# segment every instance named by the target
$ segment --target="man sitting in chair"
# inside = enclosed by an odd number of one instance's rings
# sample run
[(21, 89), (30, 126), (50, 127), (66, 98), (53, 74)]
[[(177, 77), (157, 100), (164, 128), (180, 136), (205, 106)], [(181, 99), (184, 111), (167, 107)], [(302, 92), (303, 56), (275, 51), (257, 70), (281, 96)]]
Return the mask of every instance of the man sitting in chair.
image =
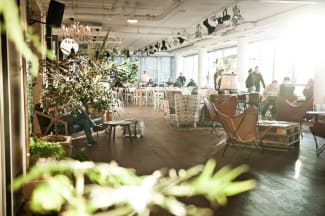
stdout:
[[(82, 109), (73, 109), (69, 106), (65, 106), (64, 109), (65, 112), (61, 114), (55, 116), (55, 118), (62, 120), (68, 123), (68, 133), (71, 134), (74, 132), (74, 126), (79, 126), (81, 130), (82, 128), (86, 134), (88, 145), (96, 144), (92, 136), (92, 133), (91, 128), (95, 126), (95, 125), (86, 112)], [(46, 128), (51, 122), (51, 117), (53, 120), (53, 115), (51, 116), (46, 113), (45, 113), (40, 104), (36, 104), (34, 109), (45, 114), (47, 115), (40, 116), (38, 120), (41, 128), (43, 127)], [(48, 112), (54, 112), (54, 108), (49, 108)], [(60, 124), (58, 129), (60, 133)], [(47, 118), (45, 117), (48, 116)]]
[(92, 136), (92, 132), (91, 128), (92, 128), (97, 125), (92, 121), (87, 113), (81, 108), (77, 109), (73, 109), (69, 106), (65, 106), (65, 112), (64, 114), (59, 116), (59, 118), (67, 122), (68, 122), (69, 133), (73, 133), (74, 125), (79, 125), (84, 131), (86, 135), (87, 141), (89, 146), (90, 146), (96, 143)]
[(291, 82), (290, 78), (288, 77), (284, 77), (282, 84), (280, 86), (279, 95), (277, 96), (283, 97), (285, 99), (291, 101), (289, 102), (294, 102), (296, 100), (296, 96), (294, 94), (295, 87), (294, 86)]

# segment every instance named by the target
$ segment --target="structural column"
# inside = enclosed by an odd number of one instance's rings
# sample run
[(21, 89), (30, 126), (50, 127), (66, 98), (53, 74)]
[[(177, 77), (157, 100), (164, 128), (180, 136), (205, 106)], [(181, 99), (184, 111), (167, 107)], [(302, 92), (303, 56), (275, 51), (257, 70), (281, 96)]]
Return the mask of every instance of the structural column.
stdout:
[(198, 58), (198, 87), (202, 87), (207, 84), (208, 80), (207, 82), (208, 64), (208, 56), (207, 49), (205, 48), (201, 48), (199, 49)]
[(249, 46), (248, 39), (243, 37), (239, 38), (238, 37), (238, 41), (237, 52), (238, 58), (237, 71), (236, 71), (238, 78), (239, 88), (240, 90), (244, 90), (246, 91), (245, 81), (248, 74), (249, 62), (249, 54), (248, 49), (249, 51)]
[(314, 104), (325, 104), (325, 84), (324, 86), (325, 80), (325, 65), (324, 61), (322, 62), (318, 62), (315, 67), (314, 80)]
[(175, 58), (176, 60), (176, 65), (175, 78), (177, 78), (182, 71), (183, 70), (183, 66), (182, 55), (180, 54), (176, 54)]

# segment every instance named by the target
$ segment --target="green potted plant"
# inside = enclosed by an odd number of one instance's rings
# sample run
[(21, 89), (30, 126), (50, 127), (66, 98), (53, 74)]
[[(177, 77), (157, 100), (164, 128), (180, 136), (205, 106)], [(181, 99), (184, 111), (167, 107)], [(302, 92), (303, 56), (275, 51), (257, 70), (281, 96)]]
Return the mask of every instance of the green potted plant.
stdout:
[(35, 139), (31, 138), (30, 141), (29, 146), (29, 150), (30, 158), (29, 156), (30, 165), (34, 165), (38, 162), (40, 158), (49, 158), (53, 159), (58, 160), (63, 158), (65, 154), (65, 151), (61, 144), (57, 142), (52, 142), (45, 140), (39, 139)]
[(227, 203), (227, 197), (252, 189), (255, 185), (255, 181), (251, 180), (235, 181), (238, 176), (247, 171), (247, 166), (242, 166), (232, 169), (225, 167), (215, 172), (216, 163), (210, 159), (204, 166), (200, 165), (195, 166), (186, 170), (157, 170), (150, 175), (142, 176), (136, 175), (135, 170), (121, 167), (116, 162), (104, 163), (84, 162), (69, 160), (71, 161), (59, 161), (46, 164), (40, 167), (33, 167), (27, 175), (16, 178), (13, 184), (13, 188), (18, 189), (27, 183), (35, 179), (42, 178), (46, 180), (35, 188), (31, 197), (30, 203), (30, 207), (33, 212), (43, 214), (56, 212), (62, 215), (95, 215), (149, 215), (152, 208), (157, 207), (163, 208), (174, 215), (212, 215), (213, 212), (208, 208), (204, 208), (184, 203), (180, 198), (196, 196), (203, 196), (213, 204), (224, 205)]

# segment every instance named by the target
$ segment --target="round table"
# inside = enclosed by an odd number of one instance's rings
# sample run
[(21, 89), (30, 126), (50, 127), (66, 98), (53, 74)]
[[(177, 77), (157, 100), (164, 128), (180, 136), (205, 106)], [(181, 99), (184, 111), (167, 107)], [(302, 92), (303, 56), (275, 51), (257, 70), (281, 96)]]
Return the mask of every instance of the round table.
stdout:
[(124, 133), (126, 132), (126, 128), (128, 131), (131, 144), (132, 142), (132, 137), (131, 130), (130, 126), (132, 122), (130, 121), (123, 120), (120, 120), (116, 121), (109, 121), (103, 122), (103, 126), (104, 124), (108, 129), (108, 135), (109, 133), (108, 142), (109, 144), (113, 133), (113, 140), (115, 140), (115, 130), (116, 126), (120, 126), (124, 127)]

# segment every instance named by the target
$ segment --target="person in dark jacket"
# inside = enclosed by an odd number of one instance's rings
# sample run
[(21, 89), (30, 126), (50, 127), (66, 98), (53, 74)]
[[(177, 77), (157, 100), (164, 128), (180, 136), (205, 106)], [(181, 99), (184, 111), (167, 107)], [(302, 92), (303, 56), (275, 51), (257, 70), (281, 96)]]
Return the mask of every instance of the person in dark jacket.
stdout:
[(255, 75), (253, 72), (252, 68), (251, 67), (248, 71), (248, 77), (247, 77), (245, 82), (246, 86), (246, 87), (248, 90), (248, 92), (254, 92), (256, 91), (255, 80), (256, 80)]
[(192, 78), (191, 80), (190, 78), (190, 81), (187, 85), (187, 87), (197, 87), (197, 85)]
[(259, 70), (259, 68), (260, 67), (256, 66), (254, 71), (255, 77), (255, 82), (256, 92), (260, 92), (260, 84), (261, 82), (264, 89), (265, 87), (265, 83), (262, 75)]
[(177, 78), (176, 82), (172, 85), (175, 87), (182, 87), (182, 84), (179, 78)]
[(278, 97), (279, 96), (283, 98), (292, 102), (295, 101), (296, 97), (294, 94), (295, 87), (292, 83), (289, 77), (284, 77), (282, 84), (281, 83)]
[(184, 86), (186, 81), (186, 78), (181, 72), (178, 78), (178, 79), (182, 85), (183, 86)]

